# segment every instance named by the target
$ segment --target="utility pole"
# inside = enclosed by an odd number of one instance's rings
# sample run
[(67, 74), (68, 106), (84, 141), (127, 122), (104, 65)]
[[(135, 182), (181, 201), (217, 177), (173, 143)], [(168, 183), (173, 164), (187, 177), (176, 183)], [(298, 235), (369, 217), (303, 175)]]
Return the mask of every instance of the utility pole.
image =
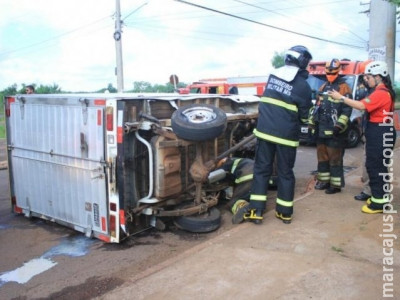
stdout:
[(117, 84), (117, 88), (118, 92), (123, 92), (124, 88), (123, 75), (123, 71), (122, 50), (122, 35), (121, 26), (122, 22), (121, 19), (120, 4), (120, 0), (116, 0), (115, 26), (114, 38), (115, 42), (116, 50), (116, 68)]
[(387, 63), (392, 82), (394, 79), (395, 53), (396, 27), (396, 6), (388, 1), (378, 0), (371, 0), (370, 5), (370, 17), (369, 26), (370, 30), (369, 39), (369, 59), (385, 61)]

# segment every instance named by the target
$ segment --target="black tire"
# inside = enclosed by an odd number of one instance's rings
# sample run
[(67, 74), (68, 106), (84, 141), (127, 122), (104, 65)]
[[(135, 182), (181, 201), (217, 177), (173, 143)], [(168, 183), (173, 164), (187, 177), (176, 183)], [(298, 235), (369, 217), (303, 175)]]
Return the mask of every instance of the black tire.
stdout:
[(197, 233), (201, 233), (210, 232), (215, 230), (220, 227), (221, 223), (221, 213), (217, 208), (213, 207), (206, 212), (201, 214), (197, 214), (188, 216), (181, 216), (174, 219), (174, 224), (179, 228), (191, 232)]
[(352, 124), (348, 131), (347, 136), (347, 142), (346, 144), (347, 148), (353, 148), (357, 146), (359, 144), (361, 137), (360, 133), (356, 125)]
[(227, 123), (227, 118), (224, 111), (212, 105), (204, 104), (191, 104), (179, 108), (179, 109), (174, 112), (171, 118), (172, 129), (179, 138), (192, 141), (202, 141), (211, 140), (220, 136), (225, 131)]

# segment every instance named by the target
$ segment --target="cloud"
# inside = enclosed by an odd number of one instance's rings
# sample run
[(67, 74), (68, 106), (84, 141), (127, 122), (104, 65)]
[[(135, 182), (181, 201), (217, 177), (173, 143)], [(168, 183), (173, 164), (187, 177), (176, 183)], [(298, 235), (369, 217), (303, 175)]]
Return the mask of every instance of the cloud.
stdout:
[[(267, 75), (271, 69), (271, 60), (275, 52), (279, 53), (296, 44), (302, 44), (309, 48), (315, 60), (328, 60), (334, 57), (364, 60), (368, 55), (366, 48), (358, 49), (310, 38), (283, 31), (289, 30), (333, 41), (364, 47), (368, 38), (368, 16), (358, 13), (365, 9), (356, 1), (290, 1), (278, 1), (265, 3), (249, 0), (242, 1), (226, 0), (214, 1), (210, 0), (192, 1), (198, 4), (285, 30), (280, 30), (183, 4), (173, 0), (121, 1), (121, 8), (123, 24), (122, 47), (125, 89), (131, 89), (134, 81), (145, 81), (162, 84), (168, 82), (170, 74), (178, 74), (180, 81), (188, 83), (202, 78)], [(116, 64), (115, 42), (112, 37), (115, 29), (115, 20), (112, 16), (115, 11), (115, 1), (109, 0), (19, 0), (3, 0), (0, 13), (0, 59), (0, 90), (15, 83), (57, 84), (67, 91), (94, 91), (105, 87), (110, 83), (116, 86), (115, 68)]]

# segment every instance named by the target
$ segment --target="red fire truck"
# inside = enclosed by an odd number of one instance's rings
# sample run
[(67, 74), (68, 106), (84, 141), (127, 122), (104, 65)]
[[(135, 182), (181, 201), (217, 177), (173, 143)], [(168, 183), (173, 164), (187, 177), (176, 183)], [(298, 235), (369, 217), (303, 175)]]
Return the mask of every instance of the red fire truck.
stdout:
[(180, 94), (196, 93), (207, 94), (231, 94), (250, 95), (254, 95), (261, 96), (264, 90), (267, 79), (267, 76), (250, 76), (248, 77), (237, 77), (221, 78), (203, 79), (188, 85), (186, 88), (179, 89)]

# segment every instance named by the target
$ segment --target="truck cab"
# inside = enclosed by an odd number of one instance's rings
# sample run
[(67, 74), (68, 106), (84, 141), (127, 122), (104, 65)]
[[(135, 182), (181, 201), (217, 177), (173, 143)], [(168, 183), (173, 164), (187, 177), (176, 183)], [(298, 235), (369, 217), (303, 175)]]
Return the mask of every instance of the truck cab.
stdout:
[(181, 94), (204, 94), (245, 95), (249, 95), (262, 96), (268, 76), (241, 76), (239, 77), (217, 78), (206, 79), (202, 79), (198, 81), (191, 83), (187, 87), (179, 89), (178, 92)]
[[(366, 97), (368, 91), (363, 80), (363, 74), (366, 62), (362, 61), (353, 61), (344, 59), (340, 61), (341, 67), (339, 74), (339, 76), (343, 77), (350, 88), (352, 92), (352, 96), (354, 100), (360, 100)], [(326, 61), (309, 62), (310, 63), (307, 69), (310, 75), (307, 80), (313, 91), (314, 100), (319, 89), (326, 80), (325, 67)], [(348, 148), (356, 147), (360, 142), (362, 134), (362, 128), (361, 124), (362, 112), (354, 108), (350, 117), (347, 144)], [(309, 143), (310, 141), (307, 124), (303, 124), (301, 127), (300, 141), (302, 142)]]

